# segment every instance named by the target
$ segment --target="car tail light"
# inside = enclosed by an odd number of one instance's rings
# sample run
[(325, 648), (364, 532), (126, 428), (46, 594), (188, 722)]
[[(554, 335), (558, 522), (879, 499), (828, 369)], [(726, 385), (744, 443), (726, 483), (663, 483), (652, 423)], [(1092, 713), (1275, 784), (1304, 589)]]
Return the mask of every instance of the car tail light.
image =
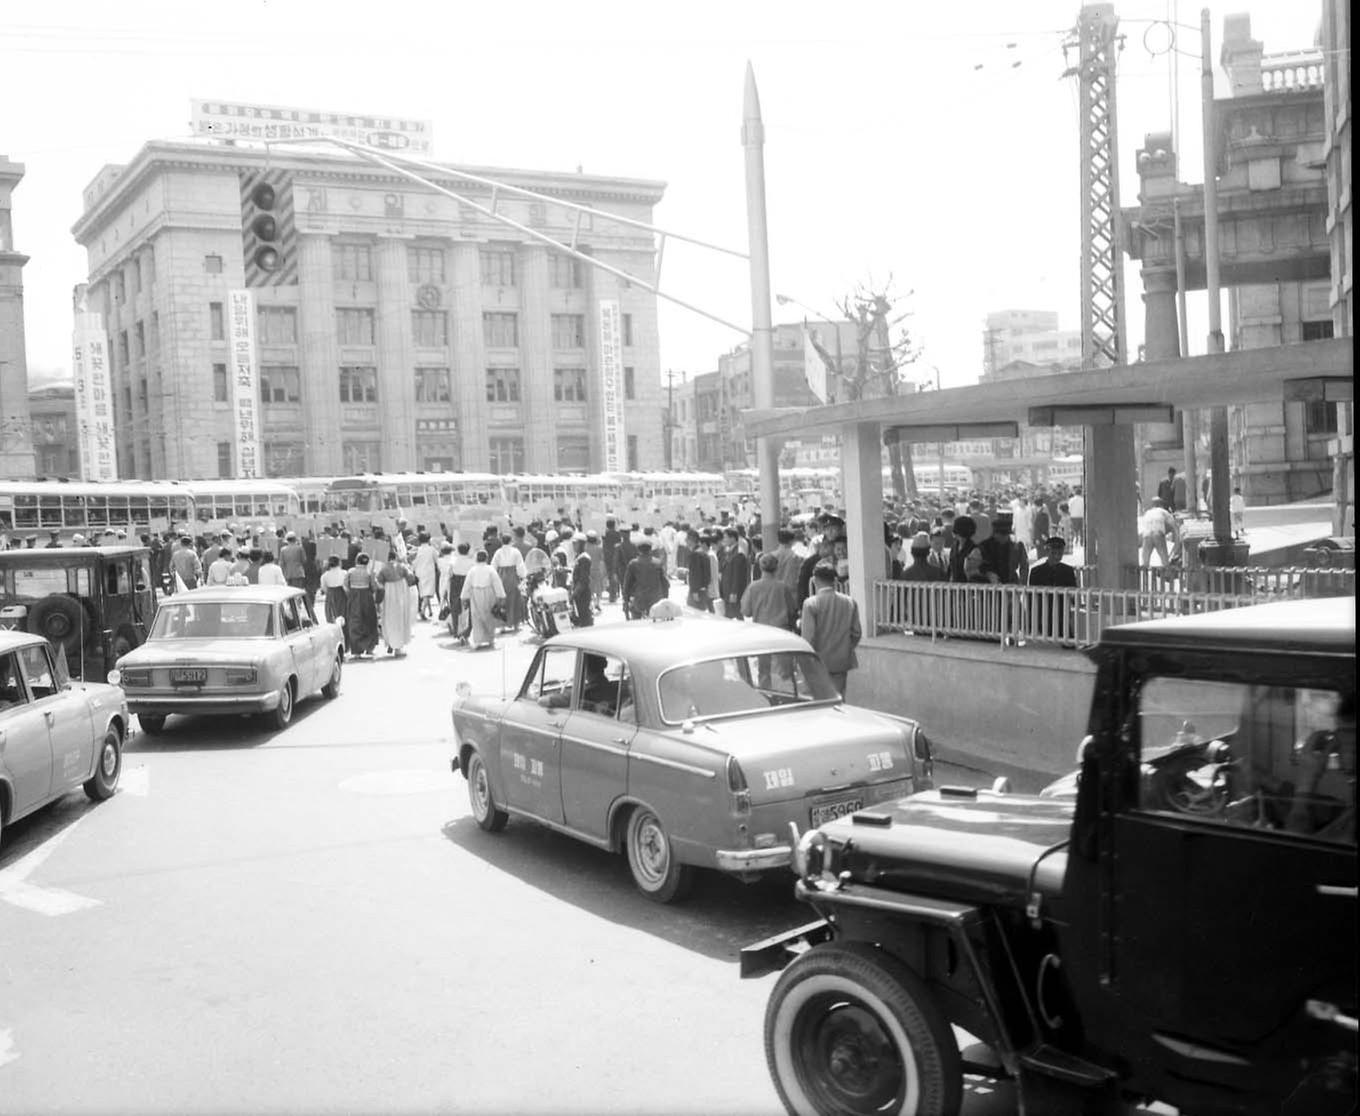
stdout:
[[(118, 684), (124, 687), (140, 687), (150, 685), (150, 671), (145, 669), (124, 669), (111, 671), (109, 675), (109, 681), (113, 684)], [(118, 678), (113, 677), (118, 674)]]
[(930, 779), (933, 774), (933, 746), (923, 730), (918, 726), (915, 731), (913, 750), (919, 775), (924, 779)]
[(740, 764), (735, 757), (729, 756), (726, 763), (726, 770), (729, 789), (735, 797), (738, 811), (742, 813), (749, 813), (751, 806), (750, 794), (747, 782)]
[(257, 669), (253, 667), (227, 667), (224, 671), (224, 680), (227, 685), (243, 685), (252, 684), (257, 681)]

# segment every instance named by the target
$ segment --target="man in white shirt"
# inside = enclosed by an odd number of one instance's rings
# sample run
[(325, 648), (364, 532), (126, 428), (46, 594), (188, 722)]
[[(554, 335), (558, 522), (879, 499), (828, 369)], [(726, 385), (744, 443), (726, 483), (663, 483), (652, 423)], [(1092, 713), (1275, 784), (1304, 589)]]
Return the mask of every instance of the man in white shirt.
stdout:
[(1074, 544), (1084, 544), (1084, 498), (1080, 487), (1076, 487), (1068, 501), (1068, 508), (1072, 534)]
[(218, 554), (209, 567), (206, 580), (208, 585), (226, 585), (233, 569), (233, 557), (231, 545), (224, 541), (218, 548)]
[(258, 584), (265, 585), (287, 586), (288, 583), (283, 571), (272, 553), (266, 551), (262, 554), (258, 577)]
[(1139, 519), (1139, 531), (1141, 546), (1140, 566), (1149, 566), (1151, 554), (1155, 551), (1160, 559), (1160, 565), (1165, 567), (1170, 565), (1170, 556), (1167, 544), (1167, 537), (1171, 538), (1173, 546), (1178, 545), (1178, 528), (1174, 517), (1165, 507), (1162, 498), (1154, 498), (1150, 506)]

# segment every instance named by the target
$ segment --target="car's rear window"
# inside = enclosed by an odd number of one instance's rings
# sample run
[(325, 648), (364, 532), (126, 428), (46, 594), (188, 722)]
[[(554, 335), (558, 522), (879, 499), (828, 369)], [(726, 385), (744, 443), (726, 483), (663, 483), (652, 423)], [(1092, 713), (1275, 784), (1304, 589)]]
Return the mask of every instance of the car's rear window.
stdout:
[(274, 607), (267, 603), (243, 601), (162, 603), (149, 636), (150, 640), (167, 640), (205, 638), (253, 638), (274, 636)]
[(839, 700), (839, 694), (820, 659), (812, 652), (773, 652), (762, 654), (732, 655), (671, 668), (661, 674), (658, 682), (662, 719), (671, 724), (708, 717), (759, 711), (788, 706)]

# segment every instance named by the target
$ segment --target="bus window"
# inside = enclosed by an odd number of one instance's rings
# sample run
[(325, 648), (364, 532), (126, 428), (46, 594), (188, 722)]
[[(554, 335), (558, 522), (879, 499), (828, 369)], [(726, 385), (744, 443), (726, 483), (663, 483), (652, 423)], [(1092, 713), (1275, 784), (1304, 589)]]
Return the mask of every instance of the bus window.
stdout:
[(239, 517), (244, 518), (248, 518), (253, 514), (251, 501), (249, 496), (245, 494), (236, 494), (229, 498), (233, 503), (235, 510), (234, 514)]
[(107, 503), (107, 497), (100, 495), (92, 495), (86, 498), (86, 508), (88, 524), (91, 528), (108, 526), (109, 521)]
[(16, 495), (14, 507), (14, 525), (16, 529), (33, 528), (38, 527), (38, 497), (31, 495)]
[(177, 522), (187, 522), (190, 517), (189, 511), (190, 505), (190, 500), (188, 496), (175, 495), (170, 501), (170, 514), (172, 519)]

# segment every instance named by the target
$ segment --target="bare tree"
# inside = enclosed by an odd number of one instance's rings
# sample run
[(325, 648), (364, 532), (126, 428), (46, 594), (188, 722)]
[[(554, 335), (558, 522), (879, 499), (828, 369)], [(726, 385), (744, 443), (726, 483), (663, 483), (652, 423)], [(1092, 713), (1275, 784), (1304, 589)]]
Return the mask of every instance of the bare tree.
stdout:
[[(839, 401), (851, 401), (884, 396), (892, 396), (916, 389), (904, 371), (920, 357), (920, 350), (913, 341), (907, 324), (912, 312), (898, 306), (915, 292), (908, 291), (904, 297), (893, 293), (891, 276), (880, 290), (863, 283), (836, 304), (844, 319), (855, 324), (856, 347), (852, 358), (843, 366), (814, 338), (812, 342), (828, 371)], [(894, 496), (899, 501), (916, 497), (917, 490), (909, 443), (894, 442), (888, 447)]]

